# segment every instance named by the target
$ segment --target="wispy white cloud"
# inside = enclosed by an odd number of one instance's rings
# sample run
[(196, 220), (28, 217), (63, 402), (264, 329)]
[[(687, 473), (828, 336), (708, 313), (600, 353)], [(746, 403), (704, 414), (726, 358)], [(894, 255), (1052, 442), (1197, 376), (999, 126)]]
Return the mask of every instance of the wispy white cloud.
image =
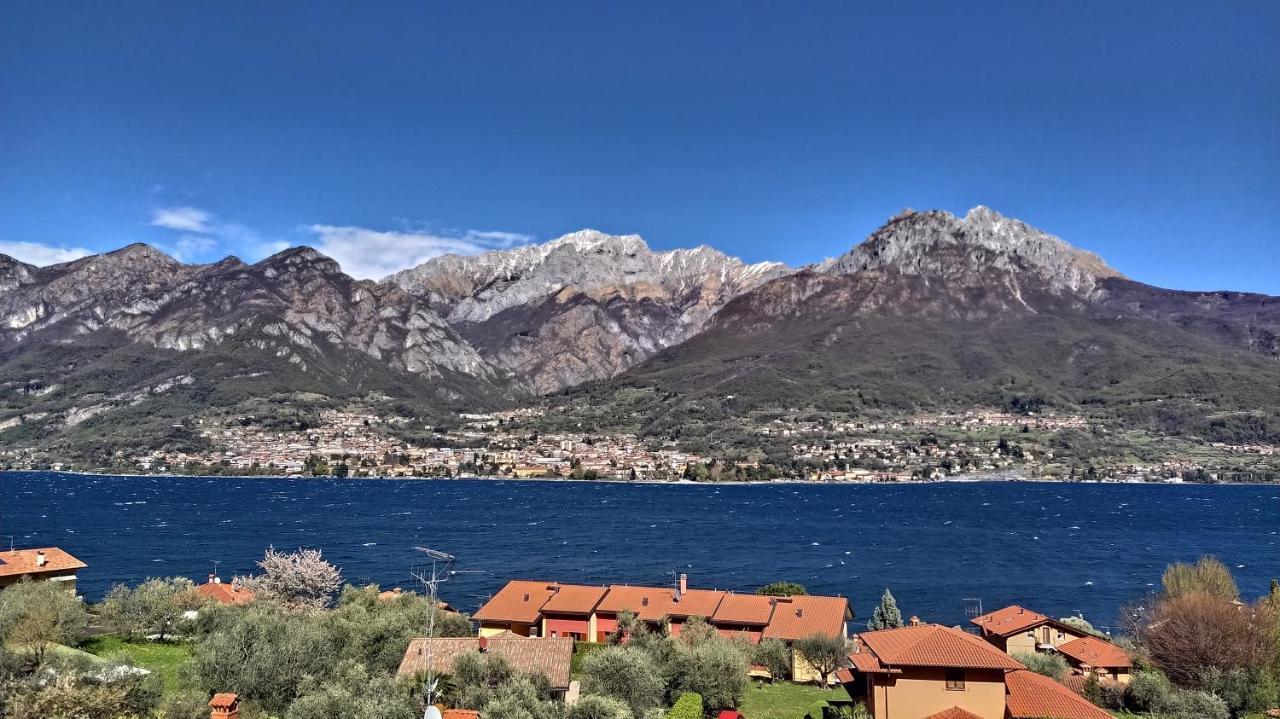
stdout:
[[(530, 242), (533, 238), (525, 234), (501, 231), (408, 228), (399, 230), (379, 230), (356, 226), (313, 224), (298, 228), (307, 236), (307, 242), (320, 252), (336, 260), (346, 273), (359, 279), (378, 279), (444, 254), (476, 254), (487, 250), (508, 248)], [(149, 225), (175, 231), (172, 239), (157, 243), (182, 262), (201, 262), (212, 261), (230, 253), (252, 262), (300, 243), (264, 235), (252, 227), (220, 217), (213, 212), (195, 207), (184, 206), (158, 209), (153, 212)]]
[(32, 242), (0, 240), (0, 253), (29, 264), (43, 266), (71, 261), (92, 254), (89, 250), (77, 247), (71, 248), (61, 247)]
[(398, 271), (412, 267), (443, 254), (476, 254), (487, 250), (510, 247), (530, 242), (534, 238), (520, 233), (485, 231), (435, 232), (383, 231), (360, 227), (316, 224), (304, 228), (316, 236), (315, 249), (337, 261), (347, 274), (360, 279), (379, 279)]
[(157, 209), (153, 213), (151, 225), (184, 232), (206, 234), (212, 231), (210, 224), (214, 216), (209, 212), (193, 207), (174, 207)]

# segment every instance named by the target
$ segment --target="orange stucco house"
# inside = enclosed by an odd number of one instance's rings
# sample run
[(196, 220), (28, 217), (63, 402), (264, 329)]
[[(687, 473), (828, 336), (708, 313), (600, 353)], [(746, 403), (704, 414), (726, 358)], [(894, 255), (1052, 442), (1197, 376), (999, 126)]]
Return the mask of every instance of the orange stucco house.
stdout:
[(864, 633), (855, 638), (855, 650), (849, 657), (851, 667), (838, 675), (853, 700), (863, 702), (876, 719), (1111, 719), (1109, 715), (1063, 685), (1027, 670), (1024, 666), (984, 640), (954, 628), (926, 624)]

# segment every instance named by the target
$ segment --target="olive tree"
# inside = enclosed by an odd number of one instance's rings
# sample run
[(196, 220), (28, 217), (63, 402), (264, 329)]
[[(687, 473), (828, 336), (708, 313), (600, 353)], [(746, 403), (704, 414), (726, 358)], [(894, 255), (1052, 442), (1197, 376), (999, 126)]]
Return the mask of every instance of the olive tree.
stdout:
[(112, 589), (100, 607), (102, 617), (126, 635), (134, 638), (155, 635), (162, 641), (169, 637), (183, 620), (186, 611), (198, 608), (202, 602), (192, 581), (183, 577), (165, 579), (155, 578), (147, 580), (133, 589), (120, 583)]
[(822, 687), (827, 688), (830, 684), (830, 677), (844, 665), (849, 653), (848, 642), (841, 637), (828, 635), (818, 633), (798, 640), (794, 643), (793, 650), (820, 675)]
[(664, 698), (665, 683), (659, 666), (646, 652), (638, 648), (613, 646), (593, 654), (583, 662), (582, 688), (584, 693), (604, 695), (620, 700), (628, 706), (636, 719), (642, 719), (648, 710), (662, 706)]

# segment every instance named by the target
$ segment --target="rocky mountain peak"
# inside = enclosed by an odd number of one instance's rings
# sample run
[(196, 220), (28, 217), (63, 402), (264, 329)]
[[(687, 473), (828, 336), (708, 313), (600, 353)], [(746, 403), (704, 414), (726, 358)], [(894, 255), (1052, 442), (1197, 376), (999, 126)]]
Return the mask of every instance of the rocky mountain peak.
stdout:
[(904, 210), (847, 254), (818, 265), (818, 271), (845, 274), (870, 270), (893, 270), (904, 275), (945, 278), (971, 277), (984, 273), (996, 275), (1033, 275), (1053, 293), (1090, 293), (1101, 279), (1122, 276), (1095, 254), (1074, 247), (1059, 238), (983, 206), (976, 206), (961, 218), (942, 210), (921, 211)]
[(271, 276), (277, 273), (293, 273), (305, 271), (313, 271), (328, 275), (336, 275), (343, 274), (340, 265), (331, 258), (308, 246), (297, 246), (287, 248), (254, 264), (254, 268), (261, 270)]

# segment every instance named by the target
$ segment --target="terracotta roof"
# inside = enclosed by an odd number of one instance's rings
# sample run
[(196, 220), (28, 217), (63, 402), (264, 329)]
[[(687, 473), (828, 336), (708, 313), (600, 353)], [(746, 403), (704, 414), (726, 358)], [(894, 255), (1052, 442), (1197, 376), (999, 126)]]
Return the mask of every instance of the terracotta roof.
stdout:
[(901, 669), (890, 669), (881, 663), (872, 651), (861, 651), (848, 655), (852, 668), (862, 673), (901, 673)]
[(957, 706), (925, 717), (925, 719), (981, 719), (983, 718)]
[[(9, 551), (0, 551), (0, 576), (12, 576), (35, 575), (84, 569), (87, 565), (58, 547), (42, 548), (21, 549)], [(44, 556), (45, 562), (43, 566), (38, 566), (38, 557), (41, 552)]]
[(1048, 616), (1026, 609), (1018, 605), (1013, 605), (982, 615), (971, 620), (972, 623), (982, 628), (984, 632), (994, 634), (1005, 637), (1025, 631), (1046, 622), (1052, 621)]
[[(485, 640), (486, 651), (502, 657), (517, 671), (525, 673), (539, 673), (546, 676), (554, 688), (563, 689), (568, 688), (570, 665), (575, 640), (568, 638), (490, 637)], [(477, 637), (460, 638), (416, 638), (411, 640), (398, 670), (399, 676), (412, 676), (427, 669), (427, 646), (431, 644), (433, 668), (439, 673), (449, 673), (456, 658), (466, 653), (480, 650), (481, 639)]]
[(444, 709), (442, 712), (442, 719), (479, 719), (480, 714), (478, 710), (460, 709)]
[(712, 618), (714, 622), (733, 624), (764, 626), (768, 624), (773, 613), (775, 597), (767, 596), (726, 593)]
[(1098, 667), (1110, 669), (1121, 668), (1128, 668), (1132, 666), (1132, 660), (1128, 652), (1109, 642), (1093, 636), (1087, 636), (1068, 642), (1057, 647), (1059, 652), (1080, 664), (1092, 667)]
[(1029, 670), (1023, 669), (1006, 673), (1005, 677), (1007, 713), (1011, 719), (1112, 719), (1110, 714), (1097, 707), (1062, 684)]
[(1022, 669), (1023, 665), (981, 639), (959, 630), (931, 624), (860, 633), (861, 640), (882, 664), (892, 667), (908, 666), (949, 667), (983, 669)]
[(616, 613), (626, 610), (634, 611), (641, 620), (656, 621), (666, 616), (679, 618), (697, 616), (712, 618), (726, 592), (712, 590), (688, 590), (676, 602), (674, 589), (666, 587), (648, 587), (621, 585), (612, 585), (595, 610), (599, 612)]
[(601, 587), (578, 585), (559, 585), (558, 591), (543, 605), (542, 611), (562, 614), (589, 615), (594, 611), (596, 606), (607, 592), (607, 588)]
[(210, 599), (225, 605), (242, 605), (253, 601), (255, 597), (253, 590), (230, 583), (210, 582), (197, 586), (196, 591), (199, 596)]
[(541, 608), (555, 592), (556, 585), (548, 582), (511, 580), (472, 616), (479, 621), (514, 622), (532, 624), (538, 621)]
[(845, 637), (844, 621), (850, 616), (848, 601), (843, 597), (811, 596), (779, 597), (769, 622), (761, 634), (765, 638), (775, 638), (785, 640), (796, 640), (817, 634), (839, 637)]

